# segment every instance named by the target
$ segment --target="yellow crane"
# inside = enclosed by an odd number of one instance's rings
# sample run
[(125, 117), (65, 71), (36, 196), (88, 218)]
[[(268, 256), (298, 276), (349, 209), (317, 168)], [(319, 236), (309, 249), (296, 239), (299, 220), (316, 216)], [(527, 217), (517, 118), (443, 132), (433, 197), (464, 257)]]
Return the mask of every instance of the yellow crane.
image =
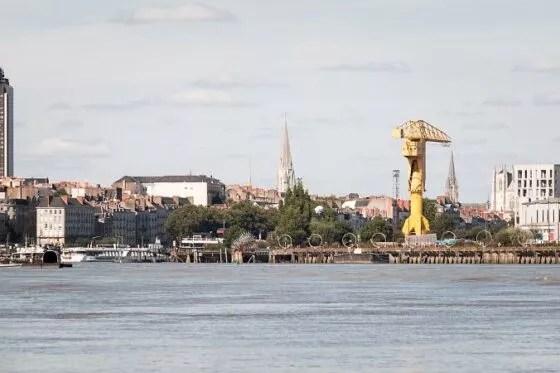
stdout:
[(429, 222), (423, 215), (423, 192), (425, 191), (426, 169), (426, 142), (431, 142), (447, 144), (451, 143), (450, 137), (442, 131), (422, 120), (411, 120), (393, 130), (392, 137), (405, 139), (402, 150), (404, 156), (408, 161), (408, 189), (410, 197), (410, 215), (402, 227), (402, 232), (406, 235), (422, 235), (428, 233), (430, 229)]

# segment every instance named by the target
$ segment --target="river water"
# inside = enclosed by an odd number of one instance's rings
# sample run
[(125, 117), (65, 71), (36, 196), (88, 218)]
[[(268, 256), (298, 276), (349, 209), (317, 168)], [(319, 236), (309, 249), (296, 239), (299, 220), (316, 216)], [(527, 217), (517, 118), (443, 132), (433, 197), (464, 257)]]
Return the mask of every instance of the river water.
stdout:
[(314, 265), (97, 264), (93, 263), (66, 269), (34, 269), (14, 268), (0, 269), (0, 372), (292, 372), (558, 372), (560, 368), (560, 266)]

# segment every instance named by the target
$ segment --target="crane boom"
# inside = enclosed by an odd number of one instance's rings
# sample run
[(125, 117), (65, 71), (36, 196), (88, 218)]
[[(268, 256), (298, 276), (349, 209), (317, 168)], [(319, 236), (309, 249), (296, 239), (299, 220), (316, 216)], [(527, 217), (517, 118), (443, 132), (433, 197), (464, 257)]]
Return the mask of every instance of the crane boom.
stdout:
[(397, 138), (401, 138), (405, 140), (402, 149), (403, 155), (408, 159), (408, 189), (411, 203), (410, 208), (410, 215), (405, 222), (402, 229), (405, 236), (410, 234), (421, 235), (428, 233), (430, 229), (428, 220), (424, 217), (422, 212), (423, 202), (423, 192), (425, 191), (426, 169), (426, 142), (431, 142), (448, 144), (452, 141), (447, 134), (426, 122), (422, 120), (411, 120), (393, 130), (393, 137)]

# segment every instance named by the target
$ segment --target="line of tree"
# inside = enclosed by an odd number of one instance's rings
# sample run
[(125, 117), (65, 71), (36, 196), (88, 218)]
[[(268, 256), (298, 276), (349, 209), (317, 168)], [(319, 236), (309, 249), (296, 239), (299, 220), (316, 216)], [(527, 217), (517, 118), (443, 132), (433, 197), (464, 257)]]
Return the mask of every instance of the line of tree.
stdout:
[[(276, 237), (286, 234), (291, 236), (293, 245), (305, 245), (312, 234), (321, 235), (324, 244), (333, 245), (340, 244), (344, 235), (348, 233), (359, 235), (361, 242), (365, 243), (371, 240), (380, 241), (385, 237), (386, 241), (401, 242), (405, 239), (400, 229), (394, 229), (390, 221), (380, 217), (369, 220), (361, 230), (355, 232), (348, 221), (340, 219), (335, 209), (326, 201), (314, 202), (300, 181), (295, 186), (287, 191), (284, 199), (278, 209), (265, 209), (254, 205), (248, 201), (233, 204), (226, 210), (210, 207), (188, 205), (175, 210), (166, 221), (166, 230), (175, 238), (191, 237), (194, 233), (209, 233), (216, 234), (220, 228), (225, 228), (224, 243), (227, 247), (244, 232), (248, 232), (257, 238), (274, 241)], [(446, 231), (453, 231), (457, 238), (475, 240), (484, 227), (463, 229), (448, 214), (438, 214), (435, 201), (424, 199), (423, 214), (429, 220), (432, 232), (440, 239)], [(505, 230), (506, 226), (491, 225), (488, 229), (503, 244), (511, 243), (514, 239), (514, 233)], [(319, 204), (323, 207), (319, 213), (314, 210)]]
[[(175, 238), (189, 237), (198, 232), (204, 232), (216, 234), (219, 229), (225, 227), (224, 244), (229, 247), (233, 241), (243, 233), (248, 232), (257, 238), (272, 240), (284, 234), (290, 235), (293, 245), (305, 245), (312, 234), (319, 234), (322, 238), (323, 244), (339, 244), (346, 233), (362, 234), (363, 238), (369, 240), (376, 232), (383, 232), (386, 236), (388, 241), (393, 239), (393, 230), (390, 224), (382, 218), (377, 218), (368, 223), (361, 231), (354, 232), (349, 222), (338, 218), (338, 214), (329, 204), (313, 201), (300, 181), (295, 186), (287, 191), (284, 200), (277, 209), (265, 209), (254, 205), (248, 201), (232, 204), (229, 209), (223, 210), (212, 207), (207, 207), (188, 205), (174, 211), (166, 222), (166, 230)], [(315, 209), (320, 204), (323, 208), (320, 213), (316, 213)]]

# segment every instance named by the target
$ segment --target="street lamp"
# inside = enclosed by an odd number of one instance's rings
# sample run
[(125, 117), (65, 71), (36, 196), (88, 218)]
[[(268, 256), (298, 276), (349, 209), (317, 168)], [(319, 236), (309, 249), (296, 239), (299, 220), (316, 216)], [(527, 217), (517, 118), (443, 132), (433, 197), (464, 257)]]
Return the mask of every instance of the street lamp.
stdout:
[(93, 243), (96, 238), (100, 238), (103, 236), (95, 236), (93, 237), (92, 238), (90, 243), (90, 247), (93, 248)]

